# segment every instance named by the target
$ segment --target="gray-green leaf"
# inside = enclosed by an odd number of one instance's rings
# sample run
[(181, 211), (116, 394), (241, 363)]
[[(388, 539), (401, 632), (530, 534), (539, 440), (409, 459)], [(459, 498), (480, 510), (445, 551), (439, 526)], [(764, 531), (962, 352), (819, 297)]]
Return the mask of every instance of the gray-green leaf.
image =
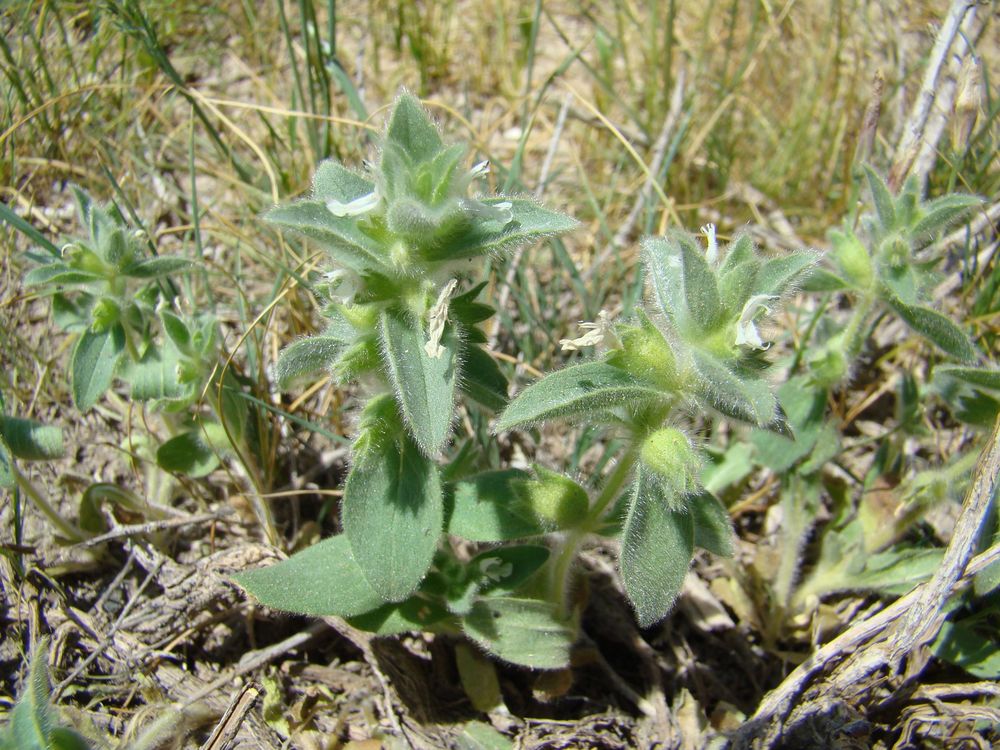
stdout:
[(149, 279), (161, 277), (188, 270), (195, 264), (189, 259), (176, 256), (159, 256), (137, 261), (122, 269), (122, 274), (134, 278)]
[(352, 217), (339, 217), (330, 212), (323, 201), (304, 200), (273, 208), (263, 216), (270, 223), (291, 229), (315, 241), (328, 252), (335, 261), (356, 271), (377, 270), (384, 269), (381, 245), (358, 228), (356, 220)]
[(336, 200), (342, 203), (348, 203), (371, 193), (374, 189), (374, 185), (366, 179), (333, 160), (325, 160), (318, 166), (313, 178), (313, 190), (312, 197), (318, 201)]
[(407, 427), (426, 456), (433, 457), (439, 454), (451, 432), (459, 365), (456, 353), (458, 343), (447, 331), (441, 343), (443, 350), (440, 357), (430, 357), (425, 348), (428, 338), (421, 325), (413, 319), (404, 319), (390, 312), (383, 312), (380, 323), (382, 345), (387, 372)]
[(452, 495), (452, 505), (447, 532), (471, 541), (486, 542), (505, 541), (544, 534), (545, 530), (532, 512), (517, 501), (517, 495), (511, 481), (531, 479), (529, 473), (516, 469), (510, 469), (483, 473), (455, 483)]
[(979, 359), (979, 353), (965, 331), (944, 315), (932, 309), (917, 305), (907, 305), (894, 296), (889, 296), (887, 302), (896, 313), (910, 328), (948, 354), (963, 362), (973, 362)]
[(544, 601), (507, 597), (487, 597), (477, 601), (469, 614), (463, 618), (463, 626), (466, 634), (491, 654), (510, 663), (541, 669), (558, 669), (568, 665), (570, 649), (576, 637), (572, 627), (558, 619), (555, 605)]
[(27, 460), (49, 460), (62, 457), (64, 453), (62, 430), (58, 427), (45, 425), (34, 420), (0, 415), (0, 434), (14, 457)]
[(88, 411), (111, 385), (120, 359), (125, 347), (125, 331), (121, 324), (116, 324), (109, 329), (98, 333), (88, 330), (82, 334), (75, 347), (71, 364), (71, 385), (75, 405), (81, 411)]
[(413, 442), (405, 438), (374, 445), (359, 459), (350, 472), (345, 488), (342, 512), (343, 525), (354, 554), (372, 588), (387, 602), (399, 602), (408, 597), (422, 581), (430, 566), (443, 528), (443, 498), (437, 467), (424, 457)]
[(724, 557), (731, 557), (734, 553), (734, 534), (732, 524), (727, 510), (713, 494), (707, 491), (703, 491), (686, 499), (686, 505), (690, 509), (694, 523), (694, 546)]
[(362, 614), (380, 607), (384, 602), (367, 581), (346, 536), (340, 535), (322, 541), (272, 566), (244, 572), (232, 576), (237, 583), (264, 605), (279, 610), (311, 615), (349, 617)]
[(696, 385), (698, 393), (707, 405), (724, 415), (762, 427), (770, 427), (779, 415), (777, 411), (777, 400), (765, 381), (740, 377), (712, 355), (693, 349), (692, 355), (698, 378)]
[(693, 555), (694, 545), (694, 516), (689, 512), (671, 509), (672, 504), (663, 496), (661, 483), (657, 482), (640, 467), (636, 481), (622, 537), (619, 565), (626, 593), (634, 607), (640, 627), (650, 627), (669, 613), (681, 588)]
[(438, 131), (417, 99), (408, 93), (403, 93), (397, 101), (390, 119), (387, 134), (388, 139), (398, 144), (413, 161), (420, 162), (431, 160), (443, 147)]
[(517, 427), (534, 424), (550, 419), (608, 412), (611, 408), (649, 402), (663, 397), (662, 393), (654, 387), (607, 363), (598, 361), (571, 366), (550, 374), (527, 388), (514, 398), (500, 417), (494, 429), (498, 433)]
[(312, 376), (321, 371), (330, 372), (333, 364), (337, 357), (344, 348), (344, 344), (340, 340), (325, 336), (313, 336), (296, 341), (282, 350), (274, 369), (275, 379), (279, 388), (285, 391), (301, 378)]

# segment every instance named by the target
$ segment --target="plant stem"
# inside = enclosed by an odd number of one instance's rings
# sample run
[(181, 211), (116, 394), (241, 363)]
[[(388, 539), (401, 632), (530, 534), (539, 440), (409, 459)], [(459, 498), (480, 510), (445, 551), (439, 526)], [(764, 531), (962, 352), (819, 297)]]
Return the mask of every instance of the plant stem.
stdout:
[(580, 527), (569, 532), (559, 548), (551, 569), (550, 590), (560, 609), (560, 614), (564, 617), (569, 615), (569, 599), (568, 595), (571, 575), (571, 566), (585, 538), (600, 524), (608, 507), (612, 504), (630, 475), (638, 456), (640, 442), (633, 440), (608, 479), (594, 503), (586, 520)]
[(88, 538), (88, 534), (63, 518), (49, 502), (16, 467), (12, 467), (17, 484), (36, 506), (66, 538), (74, 542), (79, 542)]

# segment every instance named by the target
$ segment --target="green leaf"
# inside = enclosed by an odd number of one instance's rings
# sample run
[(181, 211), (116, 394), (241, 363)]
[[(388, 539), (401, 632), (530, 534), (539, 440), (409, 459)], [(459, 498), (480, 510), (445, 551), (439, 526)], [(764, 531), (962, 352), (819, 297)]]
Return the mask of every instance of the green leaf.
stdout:
[(49, 703), (48, 650), (48, 639), (44, 638), (38, 641), (31, 658), (29, 673), (23, 692), (11, 713), (8, 734), (17, 750), (50, 750), (53, 731), (55, 727), (54, 713)]
[(570, 648), (575, 640), (575, 633), (571, 627), (558, 619), (555, 605), (549, 602), (509, 597), (486, 597), (475, 602), (470, 613), (463, 618), (463, 627), (467, 636), (494, 656), (513, 664), (542, 669), (558, 669), (568, 665)]
[(58, 293), (52, 296), (51, 305), (53, 320), (57, 327), (65, 331), (73, 333), (83, 333), (90, 326), (90, 306), (93, 302), (93, 298), (88, 294), (74, 295), (75, 299), (70, 299), (67, 295)]
[(13, 490), (16, 485), (13, 468), (13, 456), (1, 433), (0, 435), (0, 488), (8, 490)]
[(937, 366), (934, 370), (934, 375), (951, 377), (977, 387), (1000, 391), (1000, 370), (984, 367), (978, 368), (944, 364)]
[(478, 403), (495, 412), (501, 411), (508, 405), (508, 381), (493, 358), (478, 345), (466, 344), (463, 348), (463, 364), (460, 383), (461, 390)]
[(925, 338), (946, 353), (963, 362), (973, 362), (979, 359), (979, 352), (963, 329), (942, 314), (932, 309), (917, 305), (906, 305), (893, 295), (888, 295), (887, 302), (896, 313), (912, 330)]
[(319, 164), (313, 177), (313, 187), (312, 198), (317, 201), (325, 202), (333, 200), (343, 203), (348, 203), (372, 193), (375, 187), (371, 182), (333, 160), (325, 160)]
[(85, 284), (105, 280), (104, 276), (94, 272), (76, 269), (64, 263), (55, 262), (32, 269), (24, 275), (23, 282), (25, 286), (36, 286), (45, 284), (54, 285), (64, 285)]
[(220, 464), (215, 450), (209, 444), (198, 428), (180, 434), (168, 440), (158, 448), (156, 454), (157, 463), (163, 470), (196, 478), (207, 476)]
[(643, 260), (647, 272), (649, 285), (661, 311), (677, 326), (685, 325), (687, 316), (683, 294), (684, 287), (682, 265), (673, 247), (665, 238), (648, 238), (642, 242)]
[(275, 380), (280, 389), (287, 390), (299, 380), (303, 378), (313, 376), (318, 372), (331, 373), (334, 361), (344, 349), (344, 344), (336, 338), (324, 336), (312, 336), (294, 342), (283, 349), (274, 368)]
[(715, 276), (706, 259), (704, 252), (688, 234), (676, 232), (668, 236), (668, 242), (673, 243), (681, 258), (682, 263), (684, 290), (687, 312), (691, 321), (700, 331), (707, 332), (715, 328), (722, 312), (721, 303)]
[(232, 576), (233, 580), (263, 604), (274, 609), (309, 615), (351, 617), (375, 610), (385, 602), (368, 583), (345, 535), (339, 535), (322, 541), (297, 553), (288, 559), (268, 567), (244, 572)]
[(482, 552), (469, 561), (468, 568), (482, 578), (478, 589), (482, 593), (509, 593), (514, 591), (543, 566), (550, 556), (550, 552), (547, 547), (536, 545), (499, 546)]
[(690, 512), (671, 509), (672, 501), (664, 496), (661, 484), (640, 466), (622, 536), (619, 565), (625, 590), (636, 612), (640, 627), (650, 627), (668, 614), (681, 588), (693, 556), (694, 546), (694, 517)]
[(885, 230), (892, 230), (896, 225), (895, 202), (885, 182), (867, 163), (864, 169), (880, 223)]
[(496, 433), (552, 419), (581, 415), (586, 417), (605, 412), (616, 407), (645, 404), (664, 397), (663, 393), (626, 372), (605, 362), (598, 361), (571, 366), (550, 374), (525, 389), (513, 399), (494, 427)]
[(815, 293), (843, 291), (853, 288), (851, 283), (832, 272), (826, 269), (815, 267), (803, 278), (801, 287), (802, 291)]
[(527, 472), (515, 469), (482, 473), (455, 483), (447, 532), (475, 542), (492, 542), (505, 541), (544, 534), (545, 530), (530, 509), (517, 502), (517, 495), (511, 482), (531, 478)]
[(517, 199), (490, 198), (482, 201), (487, 207), (502, 202), (511, 203), (512, 220), (505, 224), (493, 219), (480, 220), (475, 222), (469, 231), (440, 244), (423, 249), (423, 256), (427, 261), (434, 262), (472, 257), (487, 254), (502, 254), (527, 244), (575, 230), (579, 225), (577, 221), (563, 214), (545, 209), (529, 199)]
[(945, 621), (932, 648), (937, 657), (962, 668), (972, 675), (982, 680), (1000, 680), (1000, 644), (994, 630), (991, 634), (987, 628), (981, 627), (977, 630), (968, 620), (956, 622)]
[(428, 338), (421, 325), (412, 319), (404, 319), (388, 311), (381, 316), (380, 329), (382, 345), (387, 372), (407, 427), (425, 455), (432, 457), (438, 455), (451, 433), (459, 365), (456, 355), (458, 344), (447, 331), (441, 342), (444, 351), (440, 357), (430, 357), (425, 348)]
[(355, 556), (372, 588), (387, 602), (402, 602), (417, 588), (430, 567), (443, 527), (443, 498), (437, 467), (424, 457), (413, 442), (404, 437), (401, 441), (374, 445), (356, 462), (347, 479), (342, 510), (343, 525)]
[(391, 115), (387, 132), (387, 138), (395, 143), (415, 162), (429, 161), (444, 147), (438, 131), (417, 99), (405, 91), (398, 99)]
[(9, 450), (17, 458), (27, 460), (50, 460), (62, 457), (64, 453), (62, 429), (54, 426), (48, 426), (34, 420), (0, 415), (0, 434)]
[(190, 349), (192, 338), (191, 332), (185, 320), (168, 309), (164, 308), (159, 311), (159, 316), (164, 331), (179, 351), (185, 352)]
[(719, 360), (711, 355), (692, 349), (693, 360), (698, 377), (695, 386), (697, 393), (706, 404), (725, 416), (751, 423), (757, 426), (771, 428), (779, 416), (777, 409), (777, 400), (765, 381), (740, 377)]
[(456, 746), (457, 750), (514, 750), (515, 744), (492, 726), (480, 721), (470, 721), (465, 724), (461, 734), (455, 737)]
[[(495, 664), (486, 656), (470, 644), (462, 642), (455, 645), (455, 663), (462, 686), (467, 696), (476, 710), (483, 713), (488, 713), (503, 707), (503, 698)], [(459, 741), (458, 747), (484, 747), (476, 744), (466, 745)], [(510, 750), (513, 746), (508, 742), (502, 748)], [(502, 735), (496, 734), (501, 739), (505, 739)], [(490, 727), (493, 733), (497, 732)]]
[(161, 347), (151, 347), (138, 362), (129, 362), (125, 368), (122, 377), (131, 385), (131, 394), (134, 399), (139, 400), (173, 399), (192, 394), (192, 387), (179, 382), (178, 377), (179, 360), (177, 351), (173, 347), (165, 346)]
[(911, 229), (910, 234), (914, 239), (927, 241), (933, 238), (936, 233), (955, 221), (970, 209), (983, 205), (981, 200), (978, 196), (963, 194), (948, 194), (922, 205), (923, 216)]
[(385, 604), (369, 612), (351, 617), (348, 620), (351, 625), (365, 631), (384, 636), (416, 631), (423, 631), (448, 617), (451, 613), (438, 602), (416, 595), (399, 604)]
[(121, 274), (133, 278), (150, 279), (171, 275), (176, 273), (190, 270), (195, 264), (192, 260), (176, 256), (158, 256), (137, 261), (122, 269)]
[(686, 503), (692, 515), (694, 524), (694, 546), (724, 557), (731, 557), (734, 553), (734, 532), (728, 511), (712, 493), (704, 491), (687, 498)]
[(757, 463), (779, 473), (787, 471), (798, 461), (811, 453), (823, 429), (827, 397), (826, 389), (812, 385), (808, 376), (800, 375), (791, 378), (779, 387), (778, 394), (783, 411), (794, 433), (793, 437), (762, 431), (754, 431), (749, 438), (756, 449)]
[(75, 347), (71, 363), (71, 383), (74, 402), (79, 411), (88, 411), (112, 384), (115, 372), (125, 347), (125, 331), (121, 324), (116, 324), (107, 330), (97, 333), (88, 330), (82, 334)]
[(330, 212), (324, 202), (304, 200), (270, 209), (263, 218), (273, 224), (293, 230), (314, 241), (327, 251), (334, 260), (344, 266), (359, 272), (384, 269), (383, 247), (375, 240), (360, 230), (354, 217), (339, 217)]
[(816, 263), (818, 257), (812, 252), (795, 252), (765, 261), (758, 271), (753, 284), (754, 294), (772, 295), (780, 297), (785, 295), (794, 288)]

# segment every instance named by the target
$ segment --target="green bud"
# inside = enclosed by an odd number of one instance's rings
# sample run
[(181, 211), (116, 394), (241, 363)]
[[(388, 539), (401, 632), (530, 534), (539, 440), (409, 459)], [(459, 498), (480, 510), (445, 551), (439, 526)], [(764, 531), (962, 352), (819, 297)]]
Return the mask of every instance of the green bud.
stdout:
[(622, 348), (614, 350), (609, 357), (608, 361), (615, 366), (637, 377), (648, 380), (667, 391), (674, 391), (680, 386), (675, 357), (671, 348), (660, 332), (648, 319), (644, 318), (641, 326), (628, 328), (619, 331)]
[(97, 333), (99, 333), (107, 330), (121, 319), (121, 308), (115, 300), (105, 297), (103, 297), (96, 302), (91, 311), (91, 330)]
[(910, 255), (910, 247), (904, 238), (896, 234), (892, 234), (882, 241), (879, 247), (878, 252), (879, 257), (883, 264), (893, 269), (898, 269), (904, 267), (908, 262)]
[(837, 264), (845, 276), (858, 287), (864, 289), (870, 288), (874, 274), (872, 261), (868, 251), (864, 244), (851, 232), (833, 231), (830, 236), (833, 243), (833, 255)]
[(102, 274), (106, 273), (108, 269), (106, 265), (97, 254), (82, 245), (74, 243), (64, 246), (62, 250), (63, 257), (69, 265), (79, 270)]
[(822, 387), (832, 386), (840, 382), (847, 376), (849, 369), (849, 364), (844, 352), (845, 341), (843, 335), (841, 334), (830, 339), (823, 348), (817, 351), (809, 357), (808, 362), (813, 382)]
[(589, 501), (586, 491), (574, 481), (563, 475), (536, 465), (534, 469), (537, 479), (516, 480), (511, 483), (521, 503), (525, 506), (546, 526), (556, 530), (576, 527), (585, 519), (589, 508)]
[(658, 479), (668, 485), (677, 493), (684, 495), (696, 492), (700, 485), (699, 480), (702, 464), (692, 444), (683, 432), (675, 428), (663, 428), (649, 435), (642, 443), (640, 457), (642, 464), (656, 474)]

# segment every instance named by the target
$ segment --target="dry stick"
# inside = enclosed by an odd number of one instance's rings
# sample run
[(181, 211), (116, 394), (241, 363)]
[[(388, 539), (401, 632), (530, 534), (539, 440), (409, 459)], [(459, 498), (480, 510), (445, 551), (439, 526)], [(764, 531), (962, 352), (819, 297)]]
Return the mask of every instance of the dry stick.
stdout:
[(894, 162), (889, 174), (888, 184), (893, 191), (898, 190), (916, 160), (923, 138), (926, 125), (934, 103), (939, 75), (946, 56), (958, 32), (966, 13), (975, 4), (975, 0), (953, 0), (947, 16), (938, 34), (927, 65), (922, 85), (903, 130), (903, 134), (895, 151)]
[[(853, 655), (812, 691), (827, 696), (820, 702), (828, 707), (830, 694), (844, 693), (881, 667), (894, 666), (916, 647), (932, 639), (940, 623), (939, 614), (947, 597), (969, 578), (1000, 558), (1000, 542), (969, 561), (990, 506), (1000, 475), (1000, 418), (997, 419), (989, 445), (980, 458), (971, 489), (966, 498), (951, 541), (935, 576), (872, 617), (857, 624), (809, 657), (763, 700), (755, 714), (734, 737), (733, 749), (749, 748), (754, 739), (765, 735), (764, 748), (779, 735), (783, 724), (812, 678), (842, 658)], [(809, 715), (810, 701), (802, 701), (803, 707), (792, 719), (800, 719)], [(822, 706), (812, 706), (812, 711), (822, 710)]]
[(934, 105), (928, 119), (918, 154), (910, 171), (922, 184), (926, 184), (927, 176), (937, 159), (938, 145), (955, 110), (959, 90), (958, 79), (964, 62), (972, 56), (972, 45), (985, 29), (989, 14), (977, 14), (975, 7), (966, 15), (960, 27), (954, 53), (949, 56), (948, 72), (938, 84), (935, 94)]
[(223, 509), (219, 511), (180, 518), (124, 526), (120, 526), (108, 532), (79, 543), (74, 546), (87, 547), (93, 547), (115, 539), (142, 535), (171, 528), (176, 528), (205, 522), (218, 521), (236, 512), (232, 509)]
[(626, 245), (631, 238), (635, 227), (644, 209), (649, 203), (653, 192), (654, 178), (660, 171), (666, 156), (667, 149), (676, 130), (682, 111), (686, 77), (685, 67), (681, 66), (678, 70), (677, 78), (671, 97), (669, 109), (660, 132), (654, 144), (650, 173), (651, 177), (646, 180), (640, 193), (640, 197), (635, 203), (625, 221), (613, 238), (611, 246), (605, 249), (587, 271), (588, 278), (609, 259), (611, 255)]
[(260, 687), (256, 683), (248, 682), (241, 687), (233, 697), (223, 716), (206, 742), (201, 746), (200, 750), (223, 750), (231, 745), (237, 734), (245, 716), (255, 703), (260, 694)]

